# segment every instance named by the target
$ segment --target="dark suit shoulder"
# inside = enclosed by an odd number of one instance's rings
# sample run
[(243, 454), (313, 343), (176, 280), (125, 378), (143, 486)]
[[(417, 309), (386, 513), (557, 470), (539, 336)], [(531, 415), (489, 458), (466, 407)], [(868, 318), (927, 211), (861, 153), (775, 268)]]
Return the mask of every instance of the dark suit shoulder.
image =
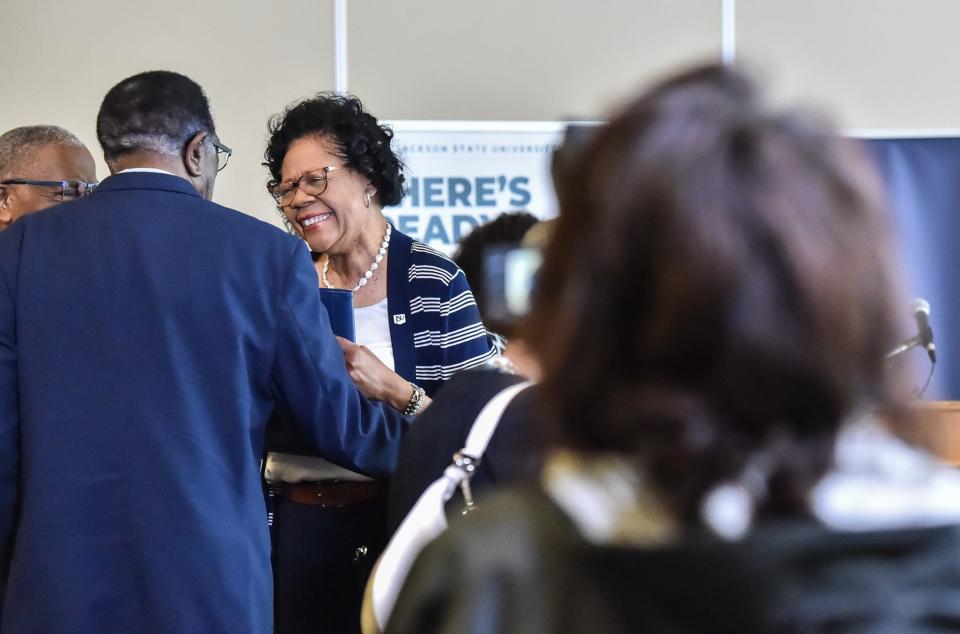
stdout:
[(283, 250), (291, 251), (303, 241), (272, 224), (241, 211), (221, 205), (211, 201), (197, 200), (192, 204), (197, 205), (200, 214), (209, 215), (210, 220), (214, 222), (221, 222), (239, 235), (244, 235), (260, 244), (261, 248), (272, 245)]
[(299, 241), (299, 238), (288, 233), (282, 229), (268, 222), (253, 216), (245, 212), (221, 205), (211, 201), (203, 201), (212, 213), (222, 213), (227, 221), (236, 223), (238, 226), (242, 226), (252, 231), (256, 231), (277, 240), (290, 243)]
[[(530, 632), (534, 634), (568, 630), (558, 612), (550, 607), (562, 598), (554, 591), (559, 580), (553, 569), (556, 561), (551, 552), (570, 553), (581, 541), (573, 525), (535, 485), (531, 484), (497, 494), (482, 503), (474, 513), (451, 519), (450, 529), (428, 545), (416, 560), (401, 591), (386, 630), (387, 634), (397, 632), (442, 631), (471, 632), (488, 631)], [(579, 596), (566, 596), (561, 599), (578, 604)], [(590, 631), (612, 631), (598, 627)]]
[[(504, 389), (522, 381), (522, 377), (507, 374), (491, 369), (475, 369), (456, 374), (439, 389), (430, 407), (416, 419), (402, 441), (397, 469), (391, 481), (388, 514), (390, 526), (396, 527), (429, 484), (439, 477), (451, 461), (454, 453), (462, 448), (470, 429), (481, 410), (491, 398)], [(528, 390), (516, 398), (508, 407), (482, 461), (474, 480), (475, 489), (479, 491), (504, 479), (511, 479), (517, 471), (525, 473), (528, 462), (523, 456), (532, 455), (533, 433), (531, 398)]]

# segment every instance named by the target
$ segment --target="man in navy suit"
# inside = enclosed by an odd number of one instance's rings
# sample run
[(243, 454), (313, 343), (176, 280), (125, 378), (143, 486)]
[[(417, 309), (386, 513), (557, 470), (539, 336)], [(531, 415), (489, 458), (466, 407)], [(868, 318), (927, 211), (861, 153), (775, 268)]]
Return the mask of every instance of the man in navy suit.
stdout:
[(7, 575), (1, 627), (2, 632), (271, 632), (272, 594), (268, 535), (259, 471), (265, 421), (277, 401), (289, 408), (323, 455), (343, 466), (379, 477), (391, 472), (405, 419), (389, 408), (366, 401), (351, 383), (316, 290), (316, 275), (304, 244), (270, 225), (210, 202), (218, 166), (229, 151), (218, 139), (203, 89), (181, 74), (156, 71), (127, 78), (109, 91), (98, 114), (97, 131), (111, 174), (92, 195), (19, 220), (0, 234), (0, 542)]

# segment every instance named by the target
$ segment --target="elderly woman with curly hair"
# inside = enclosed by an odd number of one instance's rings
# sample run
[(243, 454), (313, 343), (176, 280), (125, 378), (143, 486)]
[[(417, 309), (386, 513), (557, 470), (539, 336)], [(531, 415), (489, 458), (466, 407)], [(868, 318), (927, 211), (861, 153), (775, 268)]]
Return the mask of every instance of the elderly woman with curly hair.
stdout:
[[(288, 228), (305, 239), (313, 253), (320, 287), (352, 290), (357, 345), (344, 342), (347, 365), (370, 396), (411, 414), (415, 414), (443, 382), (458, 371), (484, 364), (495, 355), (463, 272), (447, 257), (391, 227), (381, 209), (399, 203), (404, 193), (403, 166), (391, 147), (392, 132), (367, 112), (356, 97), (324, 93), (296, 104), (272, 119), (265, 159), (271, 178), (268, 187)], [(273, 522), (278, 631), (350, 631), (359, 629), (359, 609), (365, 577), (386, 540), (383, 485), (314, 456), (303, 456), (302, 444), (278, 413), (269, 426), (265, 472), (274, 509)], [(376, 368), (375, 376), (356, 376), (366, 368)], [(381, 363), (395, 372), (383, 373)]]

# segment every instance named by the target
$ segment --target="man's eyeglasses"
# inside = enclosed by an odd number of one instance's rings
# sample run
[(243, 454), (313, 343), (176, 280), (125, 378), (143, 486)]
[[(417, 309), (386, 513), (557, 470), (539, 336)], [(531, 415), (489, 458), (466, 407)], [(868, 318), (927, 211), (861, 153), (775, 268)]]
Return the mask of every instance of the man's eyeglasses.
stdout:
[(344, 166), (327, 166), (314, 170), (308, 171), (295, 181), (286, 181), (268, 185), (268, 189), (271, 195), (280, 207), (289, 206), (293, 200), (298, 189), (309, 195), (316, 196), (323, 194), (327, 187), (328, 181), (328, 173), (342, 168)]
[(97, 182), (90, 182), (71, 180), (55, 181), (28, 179), (7, 179), (0, 182), (0, 184), (7, 185), (23, 185), (48, 188), (53, 195), (59, 195), (61, 201), (71, 200), (91, 194), (98, 186)]
[(232, 154), (232, 150), (213, 138), (212, 135), (208, 135), (207, 137), (215, 148), (217, 154), (218, 166), (217, 171), (220, 172), (226, 167)]

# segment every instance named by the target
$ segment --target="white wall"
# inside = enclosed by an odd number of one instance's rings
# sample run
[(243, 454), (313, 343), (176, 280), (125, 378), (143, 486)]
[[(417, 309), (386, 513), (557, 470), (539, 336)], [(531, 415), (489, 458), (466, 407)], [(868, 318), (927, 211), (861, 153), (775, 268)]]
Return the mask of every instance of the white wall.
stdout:
[[(235, 152), (229, 166), (219, 176), (215, 198), (218, 202), (272, 220), (275, 213), (271, 198), (265, 193), (266, 171), (261, 165), (265, 143), (267, 118), (289, 102), (333, 84), (332, 4), (328, 1), (300, 0), (265, 2), (219, 0), (165, 0), (159, 3), (136, 0), (98, 0), (82, 3), (51, 0), (4, 0), (0, 14), (5, 69), (0, 107), (0, 132), (23, 124), (54, 123), (68, 128), (85, 142), (97, 158), (101, 158), (95, 134), (95, 118), (104, 93), (122, 78), (145, 70), (164, 69), (182, 72), (200, 83), (209, 94), (219, 135)], [(109, 174), (102, 160), (97, 164), (100, 179)]]
[(769, 84), (780, 98), (811, 101), (828, 105), (844, 125), (860, 128), (960, 128), (960, 83), (957, 79), (960, 44), (956, 29), (960, 23), (960, 3), (955, 0), (738, 0), (738, 52), (769, 79)]
[[(720, 0), (594, 0), (589, 3), (566, 0), (348, 0), (349, 86), (380, 118), (541, 120), (602, 117), (609, 104), (678, 65), (720, 54)], [(261, 166), (267, 117), (298, 97), (334, 87), (333, 0), (167, 0), (162, 3), (133, 0), (94, 0), (84, 3), (50, 0), (3, 0), (0, 37), (5, 70), (0, 91), (0, 131), (25, 124), (56, 123), (74, 131), (98, 154), (93, 124), (102, 95), (121, 78), (143, 70), (163, 68), (184, 72), (206, 87), (223, 141), (235, 149), (234, 159), (218, 180), (217, 201), (273, 221), (275, 212), (263, 188), (267, 174)], [(837, 111), (843, 124), (854, 127), (960, 127), (960, 82), (953, 81), (954, 61), (960, 58), (960, 40), (953, 31), (960, 20), (960, 1), (941, 0), (737, 0), (738, 55), (765, 74), (778, 97), (812, 99)], [(108, 175), (101, 162), (99, 177)]]
[(593, 0), (589, 3), (566, 0), (404, 1), (349, 0), (350, 87), (379, 115), (396, 119), (454, 119), (551, 120), (567, 118), (597, 118), (604, 113), (609, 102), (635, 90), (640, 82), (683, 63), (720, 54), (719, 0)]

